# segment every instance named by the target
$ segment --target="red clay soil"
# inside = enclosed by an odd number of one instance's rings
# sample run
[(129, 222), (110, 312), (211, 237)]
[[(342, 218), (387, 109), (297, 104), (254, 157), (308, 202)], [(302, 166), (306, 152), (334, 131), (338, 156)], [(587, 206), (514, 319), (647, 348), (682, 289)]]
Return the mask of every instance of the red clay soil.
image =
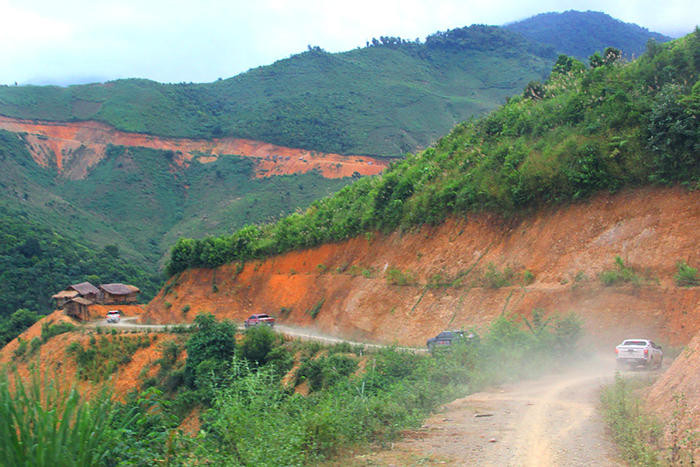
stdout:
[(70, 179), (84, 179), (90, 168), (104, 158), (106, 147), (110, 144), (131, 147), (142, 147), (173, 151), (175, 155), (174, 162), (181, 167), (186, 167), (195, 159), (200, 163), (208, 163), (227, 155), (238, 155), (255, 159), (255, 172), (257, 178), (316, 171), (328, 178), (350, 177), (356, 172), (362, 175), (374, 175), (380, 173), (388, 164), (388, 160), (362, 156), (348, 156), (284, 147), (258, 141), (235, 138), (200, 139), (168, 138), (142, 134), (122, 132), (102, 123), (92, 121), (78, 122), (52, 122), (16, 119), (0, 116), (0, 129), (23, 134), (22, 138), (36, 163), (44, 167), (55, 164), (60, 174)]
[[(28, 380), (34, 366), (38, 370), (40, 375), (47, 374), (57, 380), (69, 385), (74, 384), (81, 393), (89, 396), (99, 390), (103, 386), (77, 378), (77, 367), (73, 358), (67, 354), (67, 348), (73, 342), (79, 342), (85, 346), (94, 333), (93, 329), (80, 328), (81, 323), (65, 315), (62, 310), (58, 310), (40, 320), (19, 336), (23, 340), (29, 342), (35, 337), (40, 337), (42, 324), (48, 322), (56, 323), (62, 321), (70, 322), (79, 327), (76, 331), (64, 333), (50, 338), (47, 342), (43, 343), (36, 354), (18, 359), (13, 355), (19, 344), (18, 339), (13, 340), (0, 350), (0, 370), (8, 364), (16, 367), (18, 374), (24, 381)], [(119, 399), (123, 399), (126, 394), (139, 387), (141, 370), (161, 357), (161, 343), (177, 338), (173, 335), (165, 333), (153, 333), (159, 337), (147, 347), (140, 348), (134, 353), (130, 362), (119, 366), (118, 370), (112, 378), (112, 383), (106, 383), (112, 386), (115, 396)], [(153, 375), (159, 366), (153, 364), (148, 376)], [(91, 309), (91, 315), (103, 316)]]
[[(671, 366), (653, 385), (646, 398), (649, 408), (657, 414), (665, 423), (665, 442), (667, 446), (684, 439), (690, 433), (694, 433), (695, 438), (694, 453), (694, 459), (700, 459), (700, 332), (691, 341)], [(673, 422), (678, 425), (673, 427)]]
[[(476, 327), (483, 330), (500, 312), (528, 315), (537, 307), (549, 314), (575, 312), (584, 319), (588, 337), (610, 347), (629, 336), (649, 336), (665, 344), (684, 345), (700, 330), (700, 287), (680, 288), (673, 283), (677, 261), (682, 259), (697, 267), (700, 263), (700, 193), (676, 189), (647, 188), (627, 191), (614, 195), (602, 194), (587, 202), (542, 210), (518, 220), (503, 220), (489, 215), (475, 215), (465, 219), (453, 219), (438, 227), (425, 227), (412, 233), (366, 236), (277, 256), (263, 261), (248, 262), (239, 274), (235, 263), (212, 269), (191, 269), (176, 277), (169, 295), (161, 293), (148, 305), (147, 316), (155, 322), (191, 321), (201, 311), (240, 321), (252, 313), (265, 312), (276, 315), (279, 322), (315, 327), (318, 331), (352, 339), (423, 346), (426, 339), (447, 328)], [(534, 273), (534, 283), (497, 288), (483, 287), (479, 277), (490, 263), (500, 272), (506, 267)], [(598, 276), (604, 270), (614, 269), (617, 254), (646, 280), (640, 285), (603, 286)], [(449, 277), (466, 273), (463, 287), (427, 288), (424, 284), (437, 272)], [(391, 267), (415, 273), (420, 284), (403, 286), (389, 284), (385, 273)], [(320, 303), (320, 310), (315, 320), (308, 311)], [(191, 308), (186, 315), (181, 311), (186, 304)]]

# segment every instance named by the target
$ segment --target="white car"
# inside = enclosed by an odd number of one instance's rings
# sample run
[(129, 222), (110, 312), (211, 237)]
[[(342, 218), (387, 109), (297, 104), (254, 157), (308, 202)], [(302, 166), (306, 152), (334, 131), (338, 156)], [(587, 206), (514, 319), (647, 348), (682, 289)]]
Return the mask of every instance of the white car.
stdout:
[(107, 312), (106, 318), (106, 322), (109, 323), (118, 323), (120, 320), (121, 312), (118, 310), (111, 310)]
[(643, 366), (648, 369), (661, 367), (663, 359), (663, 353), (662, 348), (649, 339), (627, 339), (617, 346), (615, 350), (617, 355), (617, 362), (618, 368), (623, 367), (630, 367)]

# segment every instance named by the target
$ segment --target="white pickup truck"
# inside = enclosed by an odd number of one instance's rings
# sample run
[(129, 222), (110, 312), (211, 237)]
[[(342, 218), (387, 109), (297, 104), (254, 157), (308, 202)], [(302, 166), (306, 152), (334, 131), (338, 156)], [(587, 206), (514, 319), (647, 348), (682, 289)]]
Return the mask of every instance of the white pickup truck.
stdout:
[(643, 366), (648, 369), (655, 368), (660, 368), (663, 360), (663, 352), (660, 346), (659, 346), (652, 341), (647, 339), (627, 339), (617, 346), (615, 350), (617, 355), (617, 362), (618, 368), (625, 367), (630, 367)]

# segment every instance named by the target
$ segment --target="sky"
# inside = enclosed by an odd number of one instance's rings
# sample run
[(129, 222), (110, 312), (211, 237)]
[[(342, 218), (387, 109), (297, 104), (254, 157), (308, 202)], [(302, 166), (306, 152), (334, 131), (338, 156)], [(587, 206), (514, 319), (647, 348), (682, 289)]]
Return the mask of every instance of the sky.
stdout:
[(344, 51), (363, 46), (373, 37), (398, 36), (408, 39), (423, 38), (435, 32), (475, 24), (501, 25), (549, 11), (584, 10), (602, 11), (622, 21), (635, 23), (654, 31), (677, 37), (691, 32), (700, 21), (700, 8), (695, 0), (558, 0), (488, 0), (357, 0), (347, 1), (325, 0), (186, 0), (87, 0), (0, 0), (0, 84), (72, 84), (134, 77), (166, 82), (208, 82), (232, 76), (306, 50), (308, 45), (318, 46), (330, 52)]

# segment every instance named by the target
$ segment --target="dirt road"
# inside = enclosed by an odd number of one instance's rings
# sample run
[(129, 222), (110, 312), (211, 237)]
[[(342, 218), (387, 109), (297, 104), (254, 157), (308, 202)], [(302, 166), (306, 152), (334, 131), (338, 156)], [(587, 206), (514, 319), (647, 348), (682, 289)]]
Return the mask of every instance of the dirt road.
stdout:
[(616, 457), (615, 449), (605, 432), (605, 427), (599, 412), (599, 395), (601, 386), (614, 378), (614, 360), (596, 360), (570, 370), (531, 381), (509, 384), (453, 401), (427, 420), (421, 429), (407, 433), (403, 440), (394, 444), (392, 449), (356, 457), (352, 463), (356, 465), (448, 465), (493, 466), (594, 466), (623, 465)]

